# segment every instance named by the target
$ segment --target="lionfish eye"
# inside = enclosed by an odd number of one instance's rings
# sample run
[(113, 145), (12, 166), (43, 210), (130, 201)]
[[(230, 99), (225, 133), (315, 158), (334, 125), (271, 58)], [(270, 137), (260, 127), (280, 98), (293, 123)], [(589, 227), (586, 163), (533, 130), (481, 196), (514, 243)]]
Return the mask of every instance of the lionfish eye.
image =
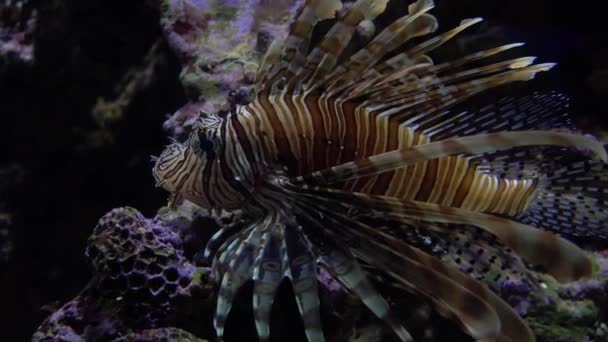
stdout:
[(164, 151), (161, 153), (160, 159), (165, 159), (172, 158), (178, 155), (179, 155), (179, 147), (174, 144), (168, 146), (168, 148)]

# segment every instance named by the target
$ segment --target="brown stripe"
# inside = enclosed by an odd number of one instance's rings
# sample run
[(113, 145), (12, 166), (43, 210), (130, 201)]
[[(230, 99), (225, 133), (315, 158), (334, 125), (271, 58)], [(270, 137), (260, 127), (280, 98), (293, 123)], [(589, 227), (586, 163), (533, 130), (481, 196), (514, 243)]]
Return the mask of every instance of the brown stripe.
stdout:
[(503, 194), (506, 190), (506, 183), (505, 179), (501, 178), (499, 178), (499, 183), (498, 187), (496, 191), (496, 194), (493, 199), (490, 205), (487, 209), (488, 212), (497, 212), (495, 211), (499, 203), (503, 196)]
[(428, 160), (424, 179), (423, 179), (421, 187), (416, 195), (415, 200), (420, 201), (426, 201), (430, 195), (432, 191), (437, 177), (438, 165), (438, 159)]
[(539, 180), (538, 179), (534, 179), (534, 181), (532, 185), (528, 187), (528, 188), (517, 208), (517, 214), (523, 213), (531, 203), (536, 190), (539, 184)]
[(299, 168), (297, 171), (299, 175), (309, 172), (314, 171), (309, 169), (307, 154), (308, 156), (308, 144), (305, 140), (304, 135), (309, 133), (304, 130), (304, 122), (306, 113), (300, 113), (296, 106), (294, 102), (294, 97), (290, 95), (286, 95), (284, 99), (289, 111), (294, 117), (295, 126), (296, 134), (296, 138), (300, 140), (300, 155), (302, 156), (299, 160)]
[[(247, 189), (243, 185), (235, 176), (235, 174), (232, 169), (228, 164), (224, 164), (220, 166), (223, 178), (229, 183), (232, 189), (243, 195), (245, 198), (249, 198), (251, 195)], [(228, 123), (228, 120), (222, 120), (222, 124), (220, 130), (220, 136), (223, 137), (223, 141), (228, 141), (228, 131), (227, 127)], [(218, 153), (226, 158), (227, 158), (227, 151), (226, 153), (227, 144), (222, 145), (223, 150)], [(235, 148), (233, 143), (231, 147)], [(237, 155), (236, 150), (234, 155)], [(238, 142), (233, 139), (235, 143)], [(241, 146), (245, 146), (242, 143)]]
[(345, 114), (345, 125), (346, 123), (344, 141), (342, 141), (342, 145), (344, 146), (344, 150), (342, 152), (342, 157), (339, 163), (342, 163), (347, 161), (351, 161), (355, 158), (355, 154), (357, 143), (357, 129), (355, 117), (355, 108), (359, 105), (352, 101), (348, 101), (343, 104), (343, 109), (342, 109)]
[[(259, 162), (256, 157), (255, 153), (250, 142), (250, 138), (239, 120), (239, 116), (234, 114), (231, 118), (231, 124), (234, 129), (237, 135), (232, 139), (234, 144), (238, 143), (243, 150), (246, 157), (253, 171), (257, 175), (259, 175), (260, 171), (258, 167)], [(226, 137), (226, 141), (228, 141), (229, 137)]]
[[(433, 190), (436, 194), (434, 203), (441, 204), (443, 201), (449, 189), (452, 175), (454, 174), (457, 161), (457, 157), (448, 157), (442, 159), (444, 163), (445, 167), (441, 173), (441, 182), (435, 185)], [(439, 186), (439, 188), (436, 187)]]
[(475, 175), (475, 167), (471, 166), (470, 165), (460, 185), (457, 190), (453, 201), (452, 202), (452, 207), (460, 207), (464, 201), (469, 191), (474, 179)]
[(306, 96), (304, 99), (304, 103), (311, 116), (313, 124), (313, 163), (312, 168), (317, 170), (326, 168), (325, 159), (325, 149), (327, 148), (327, 144), (325, 136), (325, 127), (316, 96)]
[(287, 140), (287, 135), (283, 126), (278, 117), (279, 113), (276, 113), (273, 106), (270, 102), (267, 97), (263, 96), (258, 98), (264, 110), (264, 113), (270, 122), (274, 133), (274, 140), (273, 142), (279, 153), (278, 158), (282, 160), (278, 161), (290, 169), (296, 169), (297, 163), (296, 159), (291, 151), (289, 142)]

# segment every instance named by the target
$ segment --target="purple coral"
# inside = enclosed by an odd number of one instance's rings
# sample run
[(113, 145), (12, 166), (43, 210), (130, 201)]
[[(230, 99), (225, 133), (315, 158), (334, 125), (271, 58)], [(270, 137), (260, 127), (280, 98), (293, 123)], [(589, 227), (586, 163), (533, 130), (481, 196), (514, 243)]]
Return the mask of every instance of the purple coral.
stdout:
[(170, 116), (167, 119), (163, 124), (163, 129), (168, 132), (172, 136), (178, 138), (184, 138), (188, 136), (192, 128), (192, 126), (198, 118), (204, 102), (194, 101), (193, 102), (189, 102)]
[(154, 327), (166, 321), (174, 312), (175, 300), (191, 295), (192, 288), (197, 286), (192, 282), (196, 269), (184, 256), (181, 247), (181, 240), (177, 234), (158, 220), (146, 219), (137, 210), (130, 208), (119, 208), (113, 210), (100, 219), (89, 241), (86, 252), (95, 270), (100, 291), (119, 302), (127, 303), (124, 307), (125, 317), (134, 320), (133, 324), (142, 324), (149, 327)]
[(593, 278), (585, 279), (562, 286), (559, 292), (560, 297), (567, 299), (581, 300), (582, 299), (591, 299), (597, 301), (605, 300), (608, 289), (608, 251), (605, 251), (597, 254), (596, 260), (598, 267), (598, 271)]
[(34, 55), (33, 34), (37, 17), (36, 11), (29, 12), (24, 9), (27, 7), (28, 1), (19, 0), (15, 1), (5, 0), (0, 0), (0, 57), (9, 57), (27, 63), (33, 62)]
[[(168, 220), (161, 216), (148, 219), (135, 209), (126, 207), (112, 210), (100, 219), (88, 241), (86, 254), (94, 269), (93, 279), (81, 294), (48, 317), (34, 335), (34, 341), (93, 341), (119, 338), (130, 341), (172, 340), (176, 336), (185, 341), (203, 341), (177, 327), (186, 321), (188, 316), (196, 312), (199, 327), (211, 329), (200, 323), (201, 315), (207, 315), (206, 311), (196, 306), (211, 307), (214, 285), (208, 269), (194, 267), (184, 255), (179, 230), (179, 216)], [(203, 337), (211, 334), (207, 331), (198, 331)], [(172, 328), (154, 329), (171, 324)]]
[(530, 297), (533, 291), (532, 286), (527, 282), (521, 279), (513, 279), (511, 280), (505, 280), (493, 285), (493, 287), (497, 294), (513, 307), (516, 312), (521, 316), (525, 316), (527, 314), (530, 307), (531, 301)]
[(102, 309), (97, 300), (90, 296), (79, 296), (66, 304), (46, 319), (38, 329), (33, 336), (32, 341), (65, 341), (76, 342), (109, 340), (118, 336), (125, 328), (122, 323), (116, 318), (115, 313), (110, 309), (106, 308)]
[(200, 110), (207, 112), (226, 112), (234, 110), (235, 106), (248, 103), (250, 90), (253, 83), (258, 62), (273, 39), (283, 37), (286, 33), (287, 19), (292, 17), (294, 9), (294, 1), (287, 0), (270, 2), (255, 0), (225, 0), (214, 2), (199, 0), (164, 0), (161, 23), (164, 35), (182, 63), (180, 78), (192, 102), (181, 108), (162, 125), (173, 137), (181, 137), (189, 132), (193, 120), (197, 118)]
[(169, 327), (153, 329), (131, 330), (117, 317), (116, 306), (105, 305), (98, 299), (91, 295), (77, 297), (66, 304), (47, 318), (32, 337), (32, 341), (37, 342), (65, 341), (74, 342), (97, 341), (135, 341), (139, 342), (168, 341), (201, 342), (206, 341), (186, 331), (175, 327)]
[(204, 0), (168, 0), (163, 2), (165, 8), (161, 22), (165, 36), (169, 43), (180, 59), (183, 63), (187, 64), (196, 59), (197, 43), (207, 25), (209, 5), (208, 1)]
[(167, 328), (151, 329), (136, 332), (132, 332), (125, 336), (115, 340), (115, 342), (144, 342), (167, 341), (194, 342), (202, 342), (206, 341), (184, 330), (172, 327)]

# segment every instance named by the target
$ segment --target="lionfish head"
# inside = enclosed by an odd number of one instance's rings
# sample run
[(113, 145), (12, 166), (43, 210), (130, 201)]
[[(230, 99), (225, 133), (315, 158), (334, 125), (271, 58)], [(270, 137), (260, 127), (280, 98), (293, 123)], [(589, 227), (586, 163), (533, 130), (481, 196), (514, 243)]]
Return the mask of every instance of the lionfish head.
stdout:
[(161, 187), (170, 192), (179, 192), (179, 187), (178, 185), (180, 172), (186, 160), (186, 146), (179, 143), (174, 143), (167, 146), (156, 160), (153, 170), (153, 175), (157, 183), (156, 182), (157, 187)]
[(210, 208), (210, 202), (205, 184), (213, 183), (217, 180), (208, 178), (216, 176), (209, 173), (204, 177), (204, 170), (208, 169), (217, 158), (221, 143), (218, 130), (221, 123), (220, 117), (204, 114), (195, 124), (187, 140), (183, 143), (175, 142), (167, 146), (156, 161), (153, 172), (158, 187), (162, 187), (174, 195), (178, 195), (206, 208)]

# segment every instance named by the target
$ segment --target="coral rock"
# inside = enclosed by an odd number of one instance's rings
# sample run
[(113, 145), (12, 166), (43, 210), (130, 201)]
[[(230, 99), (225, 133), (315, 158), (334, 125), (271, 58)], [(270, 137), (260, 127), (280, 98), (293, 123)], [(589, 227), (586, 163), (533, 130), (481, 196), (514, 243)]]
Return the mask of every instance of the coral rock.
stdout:
[(163, 322), (174, 313), (174, 301), (190, 297), (193, 289), (198, 286), (193, 280), (196, 269), (184, 256), (181, 250), (181, 240), (177, 234), (158, 220), (144, 218), (137, 210), (130, 208), (119, 208), (111, 211), (100, 220), (89, 240), (87, 254), (96, 272), (99, 290), (106, 295), (127, 303), (124, 308), (126, 316), (133, 319), (138, 323), (153, 327)]
[(32, 38), (35, 26), (37, 16), (36, 11), (32, 11), (28, 9), (28, 0), (18, 0), (14, 1), (8, 0), (0, 0), (0, 58), (5, 57), (14, 60), (26, 63), (32, 62), (34, 57), (34, 47)]
[(115, 340), (115, 342), (155, 342), (159, 341), (164, 342), (174, 341), (187, 342), (202, 342), (207, 341), (197, 337), (189, 332), (173, 327), (164, 328), (144, 330), (139, 332), (133, 332), (121, 338)]
[(116, 317), (115, 307), (107, 306), (102, 310), (97, 300), (90, 296), (79, 296), (66, 304), (46, 319), (38, 329), (33, 336), (32, 341), (68, 341), (72, 342), (89, 341), (100, 341), (109, 340), (118, 337), (125, 328), (122, 324)]

